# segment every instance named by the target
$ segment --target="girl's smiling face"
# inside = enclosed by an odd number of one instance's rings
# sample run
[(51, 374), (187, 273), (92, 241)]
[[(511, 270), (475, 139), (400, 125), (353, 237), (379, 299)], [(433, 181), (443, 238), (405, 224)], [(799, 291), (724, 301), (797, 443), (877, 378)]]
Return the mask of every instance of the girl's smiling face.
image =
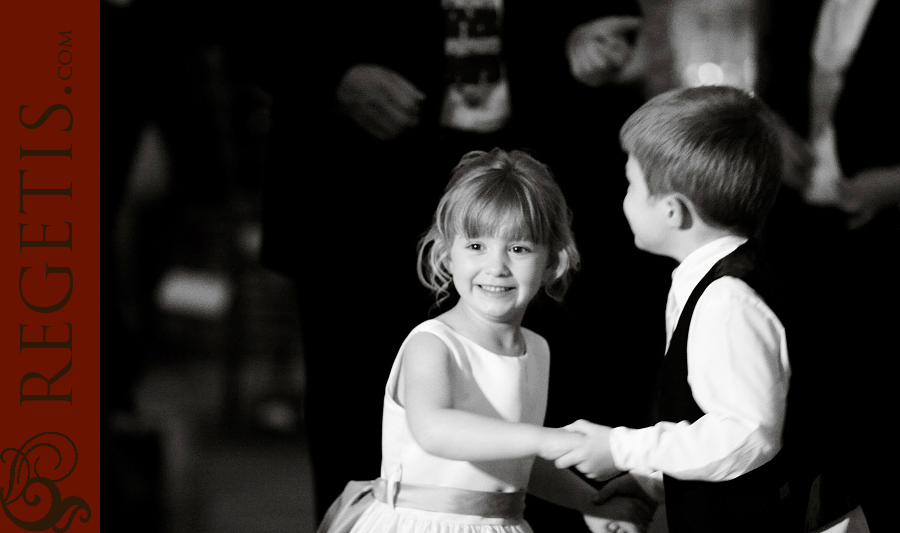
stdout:
[(527, 239), (503, 236), (480, 237), (468, 237), (458, 234), (451, 245), (447, 267), (452, 276), (454, 286), (460, 296), (460, 302), (468, 311), (491, 321), (518, 325), (521, 321), (529, 303), (541, 288), (548, 275), (549, 253), (547, 246), (536, 244)]

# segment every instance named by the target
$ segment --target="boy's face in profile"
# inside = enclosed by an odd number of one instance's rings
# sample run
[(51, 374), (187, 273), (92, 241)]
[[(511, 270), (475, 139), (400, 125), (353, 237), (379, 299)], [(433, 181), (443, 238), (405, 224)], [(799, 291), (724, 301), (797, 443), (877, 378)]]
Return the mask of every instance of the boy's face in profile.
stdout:
[(626, 174), (629, 184), (623, 203), (623, 210), (634, 236), (635, 245), (640, 249), (648, 252), (663, 255), (664, 245), (666, 239), (668, 226), (666, 219), (666, 208), (659, 198), (651, 198), (641, 165), (633, 155), (630, 154), (626, 165)]

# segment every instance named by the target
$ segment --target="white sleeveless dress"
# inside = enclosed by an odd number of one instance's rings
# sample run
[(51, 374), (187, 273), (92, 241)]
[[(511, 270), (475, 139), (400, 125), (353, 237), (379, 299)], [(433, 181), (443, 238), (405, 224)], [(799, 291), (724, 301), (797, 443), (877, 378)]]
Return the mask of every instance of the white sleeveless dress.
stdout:
[[(429, 332), (440, 338), (448, 347), (454, 363), (452, 367), (452, 385), (454, 408), (508, 421), (542, 425), (546, 408), (549, 367), (549, 350), (546, 340), (532, 331), (522, 328), (526, 344), (526, 354), (516, 357), (497, 355), (456, 332), (443, 322), (435, 319), (426, 321), (413, 329), (404, 344), (416, 333)], [(411, 436), (404, 408), (396, 400), (401, 358), (398, 353), (390, 373), (384, 399), (381, 477), (389, 482), (489, 492), (513, 492), (526, 490), (534, 458), (496, 461), (472, 462), (444, 459), (425, 452)], [(351, 533), (531, 533), (531, 528), (523, 519), (495, 518), (419, 510), (376, 501), (362, 514)]]

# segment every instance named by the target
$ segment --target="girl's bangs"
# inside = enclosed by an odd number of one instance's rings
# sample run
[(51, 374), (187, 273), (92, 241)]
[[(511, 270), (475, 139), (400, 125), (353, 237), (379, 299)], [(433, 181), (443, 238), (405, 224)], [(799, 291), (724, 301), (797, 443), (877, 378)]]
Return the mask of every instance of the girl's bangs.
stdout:
[(540, 241), (542, 234), (530, 212), (529, 207), (521, 204), (518, 198), (503, 195), (499, 200), (488, 201), (482, 198), (476, 198), (467, 206), (457, 212), (460, 216), (455, 227), (459, 234), (469, 238), (488, 236), (494, 236), (514, 240)]

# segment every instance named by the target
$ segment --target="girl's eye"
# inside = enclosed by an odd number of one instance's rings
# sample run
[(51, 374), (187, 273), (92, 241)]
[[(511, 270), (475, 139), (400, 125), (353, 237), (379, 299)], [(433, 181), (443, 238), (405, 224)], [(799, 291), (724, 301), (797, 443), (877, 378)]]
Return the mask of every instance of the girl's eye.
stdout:
[(467, 248), (475, 251), (479, 251), (482, 250), (482, 245), (479, 243), (472, 243), (468, 245), (467, 244)]
[(512, 252), (517, 254), (522, 253), (526, 253), (531, 251), (530, 249), (524, 246), (518, 245), (517, 245), (510, 248)]

